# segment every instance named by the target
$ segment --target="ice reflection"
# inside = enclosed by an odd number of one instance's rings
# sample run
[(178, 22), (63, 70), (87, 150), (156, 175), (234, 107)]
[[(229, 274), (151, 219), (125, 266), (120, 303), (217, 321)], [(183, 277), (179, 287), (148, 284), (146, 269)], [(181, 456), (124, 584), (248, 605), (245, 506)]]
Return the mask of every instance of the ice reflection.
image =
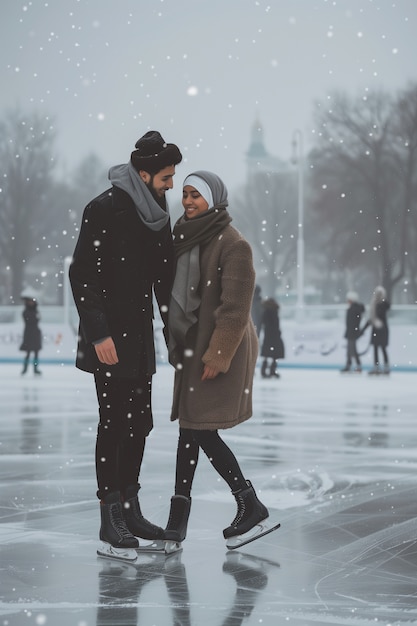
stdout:
[(39, 395), (37, 387), (29, 386), (23, 388), (22, 394), (21, 409), (22, 418), (21, 423), (22, 431), (20, 450), (25, 454), (35, 453), (38, 449), (40, 444), (40, 432), (42, 422), (40, 418), (35, 416), (40, 413), (39, 399)]
[[(99, 574), (99, 594), (96, 626), (113, 626), (117, 623), (125, 626), (141, 624), (153, 604), (151, 593), (147, 596), (144, 590), (157, 581), (163, 580), (167, 594), (165, 599), (161, 585), (157, 585), (158, 600), (158, 612), (164, 611), (163, 626), (190, 626), (197, 623), (193, 610), (195, 604), (190, 594), (186, 571), (180, 552), (167, 556), (160, 554), (140, 554), (135, 564), (100, 558), (102, 562)], [(280, 568), (279, 563), (273, 560), (239, 552), (228, 551), (221, 570), (233, 579), (236, 586), (232, 606), (225, 611), (226, 616), (218, 621), (214, 617), (210, 622), (211, 626), (240, 626), (251, 614), (268, 583), (268, 573), (271, 568)], [(207, 575), (207, 585), (209, 589), (211, 576)], [(216, 576), (215, 571), (209, 574)]]
[[(165, 584), (171, 610), (171, 619), (167, 615), (164, 622), (166, 626), (170, 623), (183, 626), (190, 626), (190, 600), (185, 568), (181, 561), (181, 552), (167, 556), (160, 554), (140, 554), (135, 564), (114, 561), (109, 559), (99, 559), (103, 561), (99, 575), (99, 596), (96, 626), (114, 626), (114, 624), (135, 625), (141, 623), (141, 613), (146, 612), (146, 603), (143, 593), (145, 587), (162, 578)], [(158, 585), (159, 603), (161, 607), (167, 604), (162, 595), (162, 587)]]
[(224, 621), (221, 622), (221, 626), (240, 626), (246, 618), (249, 618), (260, 596), (260, 592), (265, 589), (268, 583), (268, 570), (271, 568), (280, 568), (279, 563), (271, 560), (239, 552), (228, 552), (223, 567), (223, 572), (231, 575), (234, 579), (236, 583), (236, 589), (233, 605)]
[(347, 445), (354, 447), (368, 447), (382, 448), (389, 447), (389, 417), (390, 413), (389, 408), (386, 404), (374, 404), (371, 409), (369, 419), (365, 414), (360, 415), (358, 411), (350, 409), (347, 413), (348, 418), (345, 423), (345, 427), (344, 438)]

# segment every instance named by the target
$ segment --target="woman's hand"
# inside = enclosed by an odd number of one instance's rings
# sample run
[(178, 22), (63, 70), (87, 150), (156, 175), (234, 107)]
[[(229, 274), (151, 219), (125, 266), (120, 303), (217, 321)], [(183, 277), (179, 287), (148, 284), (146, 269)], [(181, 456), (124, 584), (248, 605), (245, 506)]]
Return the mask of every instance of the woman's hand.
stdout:
[(201, 379), (202, 381), (206, 380), (210, 380), (216, 378), (220, 371), (215, 367), (205, 364), (204, 367), (203, 373)]
[(98, 358), (100, 362), (109, 365), (113, 365), (117, 364), (119, 360), (117, 354), (115, 345), (112, 338), (110, 336), (100, 343), (95, 345), (95, 350)]

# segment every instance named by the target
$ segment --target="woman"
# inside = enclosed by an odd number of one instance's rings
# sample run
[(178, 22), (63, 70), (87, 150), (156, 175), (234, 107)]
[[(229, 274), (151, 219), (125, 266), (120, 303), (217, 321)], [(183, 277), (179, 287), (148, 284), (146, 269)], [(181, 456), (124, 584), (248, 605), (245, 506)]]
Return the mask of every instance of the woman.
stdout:
[(36, 298), (28, 296), (23, 292), (22, 297), (25, 307), (22, 315), (24, 322), (24, 328), (23, 339), (19, 349), (20, 350), (26, 352), (23, 363), (22, 375), (26, 374), (28, 368), (31, 352), (34, 354), (33, 361), (34, 375), (41, 375), (41, 371), (38, 369), (39, 359), (38, 355), (42, 347), (42, 341), (41, 332), (38, 324), (40, 317), (38, 311), (38, 307)]
[(276, 371), (278, 359), (283, 359), (285, 355), (285, 349), (281, 334), (279, 318), (279, 303), (273, 298), (268, 298), (263, 303), (263, 310), (261, 326), (263, 330), (263, 339), (261, 351), (261, 355), (263, 359), (261, 370), (261, 374), (262, 378), (280, 378), (280, 374)]
[(235, 456), (219, 435), (218, 430), (234, 427), (252, 416), (252, 384), (258, 349), (257, 335), (251, 317), (251, 305), (254, 288), (254, 273), (251, 248), (246, 240), (230, 224), (231, 218), (227, 210), (227, 189), (219, 177), (211, 172), (197, 171), (185, 178), (182, 199), (184, 214), (176, 223), (173, 230), (176, 259), (176, 271), (169, 313), (169, 350), (170, 362), (176, 369), (171, 420), (179, 419), (179, 437), (177, 455), (175, 494), (171, 499), (171, 507), (165, 537), (168, 542), (180, 543), (185, 539), (191, 504), (191, 489), (201, 447), (215, 469), (228, 484), (236, 500), (238, 508), (236, 517), (223, 533), (229, 547), (240, 541), (237, 537), (251, 530), (268, 517), (268, 510), (258, 499), (251, 484), (243, 475)]
[(358, 301), (358, 294), (353, 291), (349, 291), (346, 295), (348, 306), (346, 313), (346, 327), (344, 337), (347, 341), (347, 358), (345, 367), (340, 371), (343, 373), (350, 372), (353, 362), (357, 363), (356, 364), (354, 372), (361, 373), (362, 371), (360, 356), (357, 349), (357, 339), (361, 336), (360, 325), (361, 319), (365, 309), (364, 305)]
[[(382, 286), (377, 286), (374, 291), (370, 305), (370, 315), (369, 319), (361, 332), (361, 335), (369, 325), (372, 328), (371, 343), (374, 349), (374, 367), (369, 372), (370, 375), (382, 374), (390, 374), (389, 362), (387, 350), (389, 335), (387, 313), (390, 308), (390, 304), (386, 296), (386, 289)], [(381, 362), (379, 359), (379, 349), (381, 349), (383, 359), (384, 369), (381, 371)]]

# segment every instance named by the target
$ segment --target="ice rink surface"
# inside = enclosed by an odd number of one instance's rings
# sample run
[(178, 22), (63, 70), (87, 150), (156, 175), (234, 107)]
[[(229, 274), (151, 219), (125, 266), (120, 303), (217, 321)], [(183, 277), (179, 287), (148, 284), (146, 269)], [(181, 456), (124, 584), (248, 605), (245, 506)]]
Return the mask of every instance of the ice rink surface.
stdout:
[[(417, 374), (394, 372), (388, 377), (351, 374), (343, 375), (335, 370), (281, 369), (280, 380), (261, 380), (258, 371), (254, 382), (254, 418), (224, 434), (273, 518), (283, 525), (273, 534), (233, 552), (226, 550), (221, 531), (235, 516), (235, 504), (228, 489), (201, 454), (194, 487), (188, 535), (181, 552), (170, 556), (140, 555), (134, 565), (98, 558), (99, 505), (95, 495), (94, 452), (97, 412), (93, 378), (70, 366), (44, 365), (42, 377), (35, 378), (31, 372), (21, 378), (19, 365), (0, 365), (0, 626), (282, 626), (344, 625), (361, 626), (417, 624)], [(163, 364), (154, 378), (153, 406), (155, 427), (148, 441), (141, 478), (140, 502), (145, 516), (164, 527), (173, 490), (177, 424), (168, 422), (172, 382), (172, 368)]]

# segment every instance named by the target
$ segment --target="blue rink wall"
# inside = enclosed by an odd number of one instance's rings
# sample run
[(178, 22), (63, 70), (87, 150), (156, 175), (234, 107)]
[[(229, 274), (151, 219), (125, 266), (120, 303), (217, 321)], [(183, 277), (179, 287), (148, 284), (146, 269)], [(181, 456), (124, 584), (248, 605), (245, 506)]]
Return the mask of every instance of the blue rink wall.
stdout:
[[(302, 323), (291, 319), (285, 319), (280, 322), (285, 346), (285, 359), (279, 361), (279, 368), (305, 368), (336, 369), (344, 366), (346, 359), (346, 341), (343, 337), (345, 325), (339, 320), (308, 320)], [(40, 363), (74, 364), (76, 348), (76, 323), (49, 321), (46, 314), (44, 320), (39, 321), (43, 339), (43, 345), (40, 355)], [(388, 351), (391, 369), (395, 371), (417, 371), (417, 324), (391, 324)], [(0, 323), (0, 363), (21, 363), (24, 353), (18, 350), (22, 340), (23, 322), (18, 321), (21, 314), (21, 310), (12, 321)], [(358, 350), (361, 355), (362, 365), (365, 370), (373, 366), (373, 349), (370, 345), (370, 329), (358, 340)], [(155, 344), (158, 362), (167, 363), (166, 350), (160, 320), (155, 321)]]

